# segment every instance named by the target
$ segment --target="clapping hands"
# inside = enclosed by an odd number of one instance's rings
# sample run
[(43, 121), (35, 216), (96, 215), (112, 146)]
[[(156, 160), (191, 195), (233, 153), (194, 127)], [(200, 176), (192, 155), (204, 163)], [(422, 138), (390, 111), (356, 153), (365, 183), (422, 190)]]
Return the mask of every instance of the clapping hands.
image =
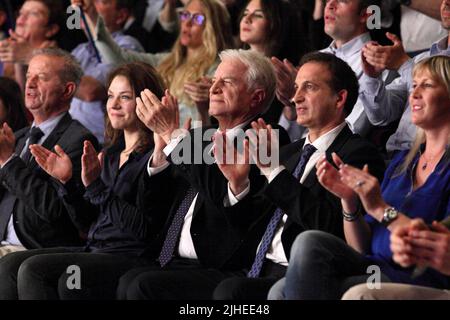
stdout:
[(366, 164), (362, 170), (344, 163), (337, 154), (333, 153), (332, 158), (333, 158), (334, 166), (324, 158), (320, 159), (316, 166), (318, 179), (322, 186), (332, 193), (343, 200), (348, 207), (353, 209), (352, 212), (356, 211), (357, 198), (359, 198), (367, 213), (374, 215), (376, 211), (387, 206), (382, 197), (381, 190), (378, 179), (370, 174)]
[(59, 181), (64, 184), (68, 182), (72, 177), (72, 163), (70, 158), (59, 145), (55, 145), (55, 152), (53, 152), (40, 145), (34, 144), (29, 147), (31, 152), (39, 166), (51, 176)]

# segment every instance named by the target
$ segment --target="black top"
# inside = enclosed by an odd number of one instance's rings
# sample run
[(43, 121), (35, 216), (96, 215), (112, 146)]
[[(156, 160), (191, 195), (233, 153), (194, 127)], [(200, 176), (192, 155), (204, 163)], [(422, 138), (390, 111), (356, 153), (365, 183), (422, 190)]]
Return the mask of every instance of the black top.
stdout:
[(79, 193), (71, 186), (67, 186), (70, 197), (66, 194), (65, 198), (75, 210), (73, 217), (79, 227), (85, 229), (90, 225), (86, 251), (116, 253), (131, 255), (138, 255), (158, 233), (166, 217), (166, 211), (159, 209), (153, 198), (147, 192), (146, 182), (149, 181), (143, 177), (148, 174), (146, 168), (152, 150), (148, 149), (143, 152), (132, 152), (126, 162), (119, 168), (120, 155), (124, 147), (124, 140), (106, 150), (102, 172), (100, 177), (85, 189), (84, 202)]

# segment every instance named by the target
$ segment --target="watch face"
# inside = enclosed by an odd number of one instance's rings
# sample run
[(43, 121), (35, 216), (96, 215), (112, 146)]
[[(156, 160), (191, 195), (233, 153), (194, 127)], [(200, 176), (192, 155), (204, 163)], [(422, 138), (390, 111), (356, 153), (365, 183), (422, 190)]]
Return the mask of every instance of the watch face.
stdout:
[(385, 210), (385, 213), (382, 222), (386, 227), (398, 217), (398, 211), (393, 208), (389, 208)]
[(397, 212), (393, 210), (389, 210), (388, 213), (388, 217), (389, 219), (393, 219), (393, 218), (397, 217)]

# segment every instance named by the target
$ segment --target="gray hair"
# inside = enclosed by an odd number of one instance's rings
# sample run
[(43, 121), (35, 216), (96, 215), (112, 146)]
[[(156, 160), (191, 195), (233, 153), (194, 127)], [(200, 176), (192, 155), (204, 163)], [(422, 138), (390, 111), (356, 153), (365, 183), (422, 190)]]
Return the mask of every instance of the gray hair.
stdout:
[(251, 91), (257, 89), (262, 89), (265, 91), (266, 95), (261, 107), (261, 112), (264, 112), (268, 110), (275, 96), (276, 84), (276, 78), (274, 68), (269, 59), (260, 53), (252, 50), (234, 49), (223, 50), (219, 55), (221, 61), (228, 60), (236, 60), (241, 62), (247, 67), (246, 76), (246, 81), (248, 85), (248, 90)]
[(36, 56), (42, 55), (61, 58), (63, 61), (63, 67), (59, 70), (58, 75), (61, 81), (65, 84), (71, 82), (75, 83), (78, 86), (84, 73), (82, 68), (78, 61), (69, 53), (61, 49), (57, 48), (44, 48), (34, 50), (31, 58), (34, 58)]

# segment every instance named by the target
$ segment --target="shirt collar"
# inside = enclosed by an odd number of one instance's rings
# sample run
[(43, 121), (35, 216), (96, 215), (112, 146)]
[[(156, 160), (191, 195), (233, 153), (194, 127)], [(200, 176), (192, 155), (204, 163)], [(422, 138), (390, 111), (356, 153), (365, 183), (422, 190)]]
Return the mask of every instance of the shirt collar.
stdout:
[(321, 136), (312, 143), (311, 142), (309, 138), (309, 133), (307, 136), (303, 147), (307, 145), (308, 144), (312, 144), (319, 152), (323, 153), (327, 152), (326, 151), (330, 146), (338, 135), (343, 129), (347, 124), (344, 122), (329, 131)]
[(44, 133), (43, 137), (47, 137), (56, 127), (60, 121), (67, 113), (67, 111), (65, 111), (49, 119), (48, 119), (36, 126), (34, 122), (33, 123), (31, 127), (37, 127)]
[(371, 40), (370, 34), (367, 32), (356, 37), (349, 41), (344, 44), (339, 48), (336, 47), (336, 42), (334, 39), (333, 41), (328, 48), (333, 54), (340, 54), (345, 57), (350, 56), (362, 50), (362, 49), (365, 44), (366, 43)]
[(448, 36), (447, 36), (432, 45), (430, 49), (430, 56), (439, 55), (450, 55), (450, 48), (448, 45)]
[[(226, 136), (228, 141), (231, 141), (237, 138), (239, 133), (244, 131), (242, 130), (253, 120), (249, 120), (249, 121), (242, 123), (230, 129), (226, 129)], [(210, 150), (209, 151), (209, 152), (211, 155), (214, 149), (214, 145), (212, 145)], [(218, 128), (216, 132), (219, 133), (223, 132)]]
[[(226, 129), (226, 135), (228, 139), (231, 139), (236, 138), (239, 133), (240, 132), (253, 120), (249, 120), (249, 121), (242, 123), (230, 129)], [(217, 131), (219, 133), (223, 132), (218, 128)]]

